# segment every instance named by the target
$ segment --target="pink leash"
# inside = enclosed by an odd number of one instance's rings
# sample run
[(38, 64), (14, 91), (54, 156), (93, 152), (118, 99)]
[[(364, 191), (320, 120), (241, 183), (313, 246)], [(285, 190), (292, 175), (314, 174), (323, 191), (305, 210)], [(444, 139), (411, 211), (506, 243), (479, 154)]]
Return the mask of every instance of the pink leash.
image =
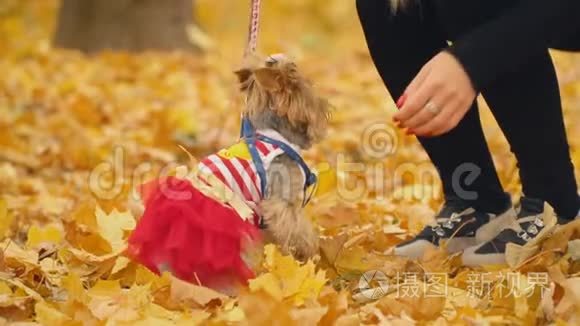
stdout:
[(251, 0), (250, 22), (249, 23), (248, 39), (245, 51), (243, 56), (245, 57), (256, 52), (259, 30), (260, 8), (261, 0)]

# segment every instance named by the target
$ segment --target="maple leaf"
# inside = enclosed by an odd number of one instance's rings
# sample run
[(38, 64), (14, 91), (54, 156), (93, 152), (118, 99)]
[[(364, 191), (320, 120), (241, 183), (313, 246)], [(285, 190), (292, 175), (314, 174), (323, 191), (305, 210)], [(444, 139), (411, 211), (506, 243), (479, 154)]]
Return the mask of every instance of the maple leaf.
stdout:
[(136, 225), (135, 220), (129, 212), (120, 212), (115, 209), (109, 214), (107, 214), (98, 206), (95, 212), (96, 219), (100, 234), (103, 238), (109, 242), (114, 253), (115, 252), (121, 250), (126, 246), (125, 231), (129, 231), (134, 229)]
[(277, 300), (288, 299), (298, 306), (304, 304), (306, 300), (312, 300), (316, 299), (327, 280), (325, 276), (325, 272), (321, 270), (316, 273), (314, 263), (309, 261), (302, 265), (291, 257), (282, 255), (276, 246), (270, 244), (265, 246), (264, 250), (265, 254), (265, 267), (269, 272), (261, 275), (249, 282), (249, 287), (253, 291), (263, 290)]
[(181, 302), (192, 301), (202, 307), (214, 300), (223, 301), (227, 298), (225, 295), (211, 289), (202, 286), (198, 286), (193, 284), (182, 281), (174, 277), (171, 277), (171, 284), (170, 293), (171, 299), (177, 302)]
[(57, 309), (51, 306), (44, 302), (38, 302), (35, 307), (36, 320), (43, 325), (52, 326), (58, 326), (62, 325), (71, 320), (71, 318)]
[(109, 281), (99, 280), (92, 288), (88, 290), (87, 294), (89, 298), (88, 307), (93, 315), (100, 320), (110, 320), (126, 322), (137, 321), (141, 316), (141, 309), (145, 307), (150, 302), (149, 285), (133, 285), (128, 291), (122, 291), (118, 281)]
[(29, 249), (24, 249), (18, 245), (14, 241), (7, 239), (0, 243), (0, 248), (3, 248), (3, 260), (5, 265), (13, 268), (17, 266), (25, 267), (27, 271), (31, 270), (38, 267), (38, 258), (39, 256), (37, 252)]
[(82, 281), (79, 275), (73, 272), (71, 272), (62, 278), (62, 287), (67, 293), (68, 300), (71, 301), (75, 300), (82, 303), (86, 303), (86, 295), (85, 290), (83, 286)]
[(34, 247), (51, 245), (55, 245), (60, 243), (63, 239), (63, 233), (62, 228), (56, 225), (48, 225), (43, 227), (33, 226), (28, 230), (27, 243), (26, 242), (27, 247)]

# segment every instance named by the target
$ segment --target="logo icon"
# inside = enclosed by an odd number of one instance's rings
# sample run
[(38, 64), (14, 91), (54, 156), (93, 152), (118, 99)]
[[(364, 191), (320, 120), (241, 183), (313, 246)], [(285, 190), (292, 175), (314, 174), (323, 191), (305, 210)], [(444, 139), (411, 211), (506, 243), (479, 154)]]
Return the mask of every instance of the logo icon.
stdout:
[(369, 299), (375, 300), (385, 296), (388, 292), (389, 285), (387, 276), (383, 272), (376, 270), (370, 270), (363, 273), (359, 280), (358, 288), (359, 288), (361, 295)]

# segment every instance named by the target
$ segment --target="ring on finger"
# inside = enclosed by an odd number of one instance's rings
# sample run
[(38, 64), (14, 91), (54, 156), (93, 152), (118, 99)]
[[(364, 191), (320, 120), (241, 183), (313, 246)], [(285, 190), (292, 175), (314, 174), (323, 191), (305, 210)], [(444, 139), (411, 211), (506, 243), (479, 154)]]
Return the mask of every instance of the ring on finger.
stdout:
[(439, 114), (441, 110), (437, 105), (430, 101), (428, 101), (424, 108), (431, 113), (435, 115)]

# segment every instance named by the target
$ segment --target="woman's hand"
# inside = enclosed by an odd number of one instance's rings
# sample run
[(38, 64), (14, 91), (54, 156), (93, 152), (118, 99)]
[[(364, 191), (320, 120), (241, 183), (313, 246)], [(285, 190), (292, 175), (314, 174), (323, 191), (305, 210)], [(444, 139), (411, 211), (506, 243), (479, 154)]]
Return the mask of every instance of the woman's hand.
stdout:
[(456, 127), (471, 106), (477, 95), (469, 77), (457, 59), (452, 55), (446, 52), (441, 52), (428, 62), (410, 84), (397, 104), (400, 110), (393, 118), (401, 128), (408, 128), (407, 133), (427, 137), (441, 135)]

